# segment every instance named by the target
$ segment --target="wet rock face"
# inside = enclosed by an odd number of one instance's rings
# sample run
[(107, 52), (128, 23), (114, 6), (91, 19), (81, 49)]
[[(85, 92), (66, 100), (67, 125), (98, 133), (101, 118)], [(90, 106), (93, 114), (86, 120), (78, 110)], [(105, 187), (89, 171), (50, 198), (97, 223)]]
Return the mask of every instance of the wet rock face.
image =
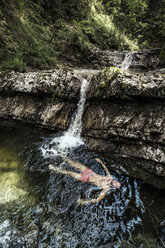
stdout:
[(52, 71), (38, 72), (22, 73), (18, 73), (12, 72), (6, 75), (1, 74), (0, 81), (0, 117), (3, 118), (12, 119), (23, 122), (36, 125), (43, 126), (47, 128), (58, 130), (65, 130), (68, 126), (70, 118), (76, 107), (76, 103), (79, 99), (79, 94), (81, 82), (82, 78), (77, 76), (73, 71), (57, 70)]
[(93, 149), (98, 150), (108, 156), (109, 158), (117, 160), (119, 163), (121, 162), (129, 163), (132, 167), (136, 162), (136, 165), (160, 176), (165, 176), (165, 148), (164, 144), (165, 138), (164, 126), (165, 122), (165, 106), (160, 106), (153, 103), (146, 103), (144, 107), (144, 102), (138, 103), (134, 103), (120, 102), (116, 103), (112, 102), (105, 102), (107, 103), (88, 105), (85, 112), (83, 125), (84, 136), (88, 138), (88, 142)]
[(45, 99), (35, 97), (31, 97), (26, 95), (18, 95), (13, 97), (9, 96), (0, 96), (0, 118), (13, 120), (29, 124), (32, 124), (40, 126), (58, 131), (59, 130), (64, 130), (68, 127), (70, 118), (75, 109), (75, 105), (72, 103), (68, 102), (50, 103), (43, 100)]

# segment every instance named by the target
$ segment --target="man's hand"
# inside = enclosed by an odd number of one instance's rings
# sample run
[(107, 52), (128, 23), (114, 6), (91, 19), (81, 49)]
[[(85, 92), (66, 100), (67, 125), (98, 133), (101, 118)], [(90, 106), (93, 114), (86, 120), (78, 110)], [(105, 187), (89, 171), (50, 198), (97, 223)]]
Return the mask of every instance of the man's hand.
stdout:
[(110, 188), (106, 188), (104, 189), (103, 189), (98, 197), (99, 198), (93, 199), (88, 200), (90, 199), (87, 200), (79, 199), (77, 201), (78, 204), (83, 205), (93, 203), (97, 203), (101, 201), (105, 196), (109, 189)]
[(93, 199), (89, 200), (78, 199), (77, 202), (78, 204), (83, 205), (92, 203), (96, 203), (98, 200), (97, 199)]

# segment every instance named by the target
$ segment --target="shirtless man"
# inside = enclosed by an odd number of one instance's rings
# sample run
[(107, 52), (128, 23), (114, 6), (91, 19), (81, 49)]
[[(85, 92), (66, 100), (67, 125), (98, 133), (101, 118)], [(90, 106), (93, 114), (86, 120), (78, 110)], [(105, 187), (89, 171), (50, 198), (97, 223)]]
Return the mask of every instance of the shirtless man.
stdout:
[(110, 174), (107, 168), (99, 158), (96, 158), (96, 161), (100, 163), (105, 170), (108, 175), (108, 177), (96, 174), (96, 173), (87, 167), (77, 162), (73, 161), (68, 158), (64, 157), (62, 157), (64, 161), (65, 161), (80, 172), (82, 173), (77, 173), (70, 171), (65, 170), (61, 170), (61, 169), (52, 165), (49, 165), (49, 169), (53, 170), (58, 173), (69, 175), (79, 181), (91, 183), (97, 186), (102, 188), (102, 190), (98, 198), (94, 199), (87, 199), (89, 200), (80, 199), (77, 201), (78, 203), (83, 205), (84, 204), (100, 202), (106, 195), (110, 188), (111, 187), (115, 187), (113, 188), (119, 189), (121, 188), (121, 184), (118, 182), (113, 180), (113, 178)]

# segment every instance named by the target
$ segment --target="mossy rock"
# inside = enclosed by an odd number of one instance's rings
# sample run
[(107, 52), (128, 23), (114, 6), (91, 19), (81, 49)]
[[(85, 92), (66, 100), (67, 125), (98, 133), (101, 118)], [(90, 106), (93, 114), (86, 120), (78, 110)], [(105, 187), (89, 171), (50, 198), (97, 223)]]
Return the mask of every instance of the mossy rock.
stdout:
[(19, 167), (20, 166), (20, 162), (18, 158), (17, 154), (15, 154), (12, 152), (4, 148), (0, 148), (0, 169), (5, 168), (11, 169), (15, 169)]
[(108, 67), (110, 68), (105, 68), (101, 71), (100, 76), (101, 76), (100, 85), (103, 88), (109, 87), (107, 86), (112, 83), (118, 76), (120, 73), (120, 69), (116, 67)]

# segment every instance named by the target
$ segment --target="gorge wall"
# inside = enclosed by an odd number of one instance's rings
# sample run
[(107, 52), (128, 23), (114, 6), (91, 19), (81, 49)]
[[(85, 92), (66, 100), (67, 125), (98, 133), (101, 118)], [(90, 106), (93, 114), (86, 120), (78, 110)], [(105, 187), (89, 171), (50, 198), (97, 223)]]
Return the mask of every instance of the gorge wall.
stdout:
[[(164, 147), (165, 138), (165, 75), (155, 72), (150, 72), (139, 74), (119, 71), (112, 69), (108, 69), (103, 75), (99, 74), (93, 77), (91, 82), (91, 86), (88, 93), (88, 101), (84, 115), (84, 136), (88, 138), (89, 145), (96, 150), (100, 151), (113, 161), (126, 166), (128, 170), (132, 169), (130, 173), (136, 177), (141, 178), (160, 187), (164, 186), (165, 166), (165, 145)], [(156, 176), (153, 180), (153, 172)]]
[[(144, 72), (133, 72), (123, 71), (114, 67), (101, 70), (54, 70), (37, 72), (21, 73), (12, 72), (7, 74), (1, 72), (0, 79), (0, 116), (1, 120), (11, 120), (38, 126), (56, 131), (65, 130), (68, 128), (72, 115), (76, 109), (79, 98), (80, 87), (83, 77), (87, 78), (90, 76), (91, 80), (87, 95), (87, 100), (83, 117), (83, 135), (88, 142), (90, 148), (103, 153), (107, 159), (116, 163), (125, 165), (127, 169), (134, 176), (144, 180), (160, 188), (165, 188), (165, 184), (164, 180), (165, 174), (165, 147), (164, 143), (165, 139), (165, 75), (162, 69), (157, 69)], [(158, 59), (153, 61), (158, 64)]]

